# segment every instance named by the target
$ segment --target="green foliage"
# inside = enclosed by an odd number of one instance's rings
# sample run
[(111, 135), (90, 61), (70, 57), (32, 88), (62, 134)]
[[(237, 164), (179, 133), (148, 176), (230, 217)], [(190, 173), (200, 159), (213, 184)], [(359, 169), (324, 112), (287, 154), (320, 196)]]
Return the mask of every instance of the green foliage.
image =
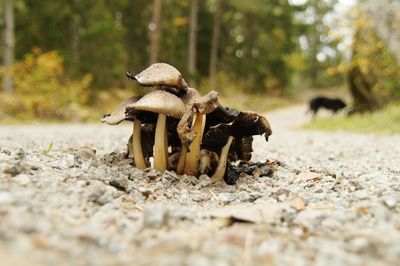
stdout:
[[(62, 63), (62, 59), (56, 51), (43, 53), (37, 48), (25, 56), (24, 60), (15, 64), (13, 68), (15, 91), (13, 95), (8, 95), (4, 93), (0, 96), (0, 113), (3, 117), (11, 116), (17, 119), (30, 119), (35, 118), (49, 120), (53, 119), (66, 120), (80, 120), (85, 118), (85, 109), (83, 106), (89, 104), (91, 95), (89, 88), (92, 79), (90, 75), (86, 75), (82, 79), (72, 81), (66, 78)], [(2, 68), (1, 74), (4, 73)]]
[[(143, 0), (40, 0), (15, 0), (15, 41), (15, 57), (19, 62), (15, 69), (28, 64), (28, 60), (37, 62), (41, 60), (53, 62), (57, 67), (46, 73), (46, 66), (38, 64), (31, 68), (23, 80), (19, 70), (15, 72), (16, 96), (2, 94), (2, 103), (7, 103), (8, 109), (0, 107), (4, 115), (16, 115), (20, 118), (37, 116), (45, 119), (54, 118), (67, 119), (71, 113), (82, 113), (74, 110), (83, 105), (99, 108), (106, 106), (121, 98), (119, 94), (126, 96), (139, 91), (125, 78), (124, 73), (128, 70), (136, 73), (149, 65), (149, 31), (153, 8), (153, 1)], [(239, 94), (253, 93), (259, 95), (266, 94), (278, 96), (291, 94), (295, 80), (309, 81), (314, 74), (318, 76), (319, 85), (340, 83), (341, 72), (333, 71), (327, 73), (327, 69), (342, 59), (340, 53), (323, 61), (316, 61), (317, 54), (327, 47), (336, 49), (337, 42), (328, 38), (328, 27), (324, 21), (325, 17), (332, 11), (337, 0), (308, 0), (301, 4), (286, 0), (231, 0), (222, 2), (221, 31), (218, 51), (217, 78), (220, 92), (233, 91)], [(161, 31), (159, 60), (176, 66), (188, 81), (187, 64), (190, 0), (163, 0), (161, 10)], [(195, 77), (203, 92), (210, 90), (208, 82), (213, 24), (216, 8), (216, 0), (199, 1), (197, 45), (197, 73)], [(73, 86), (72, 91), (62, 96), (71, 101), (69, 105), (52, 98), (68, 90), (68, 86)], [(309, 45), (308, 49), (300, 45), (299, 38), (306, 39)], [(127, 88), (123, 93), (111, 91), (111, 88)], [(39, 47), (43, 53), (31, 52), (33, 47)], [(83, 101), (76, 94), (86, 94)], [(91, 84), (87, 72), (93, 77)], [(58, 90), (59, 86), (64, 86), (65, 90)], [(37, 89), (37, 94), (32, 93), (33, 88)], [(257, 101), (249, 100), (252, 104)]]
[[(16, 7), (16, 59), (21, 59), (35, 47), (39, 47), (43, 52), (57, 50), (64, 59), (65, 74), (72, 78), (79, 78), (87, 73), (91, 73), (93, 77), (93, 89), (127, 86), (123, 76), (126, 70), (136, 72), (146, 67), (149, 62), (149, 25), (152, 15), (152, 1), (140, 0), (68, 0), (52, 1), (18, 0)], [(315, 58), (316, 54), (311, 52), (303, 55), (299, 45), (299, 36), (306, 36), (310, 41), (313, 34), (322, 35), (322, 31), (315, 32), (311, 30), (322, 24), (323, 16), (331, 11), (336, 1), (312, 1), (308, 1), (301, 5), (295, 5), (285, 0), (254, 0), (248, 1), (232, 0), (223, 2), (221, 24), (218, 71), (230, 76), (236, 82), (245, 83), (244, 90), (262, 92), (283, 92), (288, 86), (295, 72), (309, 75), (307, 71), (310, 67), (311, 58)], [(166, 0), (162, 2), (161, 19), (161, 36), (159, 60), (173, 64), (187, 77), (187, 53), (190, 1), (180, 0)], [(212, 30), (215, 8), (215, 0), (208, 0), (199, 2), (197, 54), (198, 81), (208, 78)], [(311, 25), (304, 19), (299, 19), (299, 14), (307, 14), (306, 10), (317, 6), (321, 16)]]
[(226, 47), (221, 52), (221, 58), (223, 69), (235, 77), (247, 81), (247, 90), (252, 91), (282, 91), (289, 83), (292, 70), (289, 66), (288, 57), (296, 51), (298, 32), (300, 30), (294, 22), (294, 12), (297, 7), (290, 5), (287, 1), (275, 0), (271, 1), (257, 0), (251, 1), (230, 1), (226, 8), (224, 16), (224, 35), (221, 47)]
[(16, 57), (22, 59), (25, 54), (30, 52), (33, 47), (39, 47), (44, 51), (57, 50), (65, 59), (66, 69), (70, 76), (75, 78), (90, 72), (93, 76), (95, 87), (104, 88), (116, 83), (120, 80), (122, 75), (126, 70), (126, 52), (123, 40), (125, 28), (122, 23), (121, 15), (115, 10), (112, 1), (102, 0), (94, 0), (48, 1), (25, 0), (17, 7), (16, 14), (16, 49)]
[(357, 114), (345, 117), (336, 117), (321, 119), (317, 119), (304, 126), (305, 129), (335, 131), (341, 130), (342, 131), (351, 131), (363, 133), (392, 134), (400, 134), (400, 104), (395, 102), (376, 112), (370, 113)]

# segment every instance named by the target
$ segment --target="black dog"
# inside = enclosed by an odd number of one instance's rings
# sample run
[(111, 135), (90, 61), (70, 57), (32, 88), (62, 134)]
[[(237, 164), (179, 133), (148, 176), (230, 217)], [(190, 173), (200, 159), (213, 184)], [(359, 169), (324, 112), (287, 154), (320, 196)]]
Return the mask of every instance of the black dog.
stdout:
[(346, 105), (344, 101), (338, 98), (329, 98), (321, 96), (312, 99), (309, 103), (309, 111), (313, 113), (314, 117), (315, 116), (320, 108), (324, 108), (330, 110), (334, 113), (346, 107)]

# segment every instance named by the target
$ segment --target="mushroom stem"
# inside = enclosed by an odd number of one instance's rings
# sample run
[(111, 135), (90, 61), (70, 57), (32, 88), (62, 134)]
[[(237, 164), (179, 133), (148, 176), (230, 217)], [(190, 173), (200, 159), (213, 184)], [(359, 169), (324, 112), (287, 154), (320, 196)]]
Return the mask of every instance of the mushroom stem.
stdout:
[(167, 145), (166, 132), (166, 115), (160, 113), (158, 116), (155, 132), (154, 153), (154, 166), (153, 164), (154, 169), (159, 170), (166, 170), (167, 168), (167, 160), (166, 156), (167, 152), (166, 149)]
[(137, 168), (143, 169), (148, 167), (147, 166), (147, 165), (143, 155), (142, 147), (141, 142), (141, 121), (137, 119), (134, 120), (133, 129), (133, 135), (134, 133), (133, 140), (133, 148), (134, 160)]
[(164, 143), (165, 159), (166, 168), (167, 170), (169, 166), (169, 162), (168, 158), (169, 156), (168, 149), (168, 141), (167, 128), (164, 132)]
[(183, 174), (185, 166), (186, 157), (187, 153), (187, 148), (183, 145), (182, 145), (180, 153), (180, 155), (177, 168), (176, 171), (176, 173), (180, 175)]
[(229, 151), (231, 144), (233, 140), (233, 136), (229, 136), (228, 140), (224, 147), (222, 148), (220, 156), (220, 160), (219, 160), (217, 168), (215, 172), (212, 177), (211, 177), (213, 181), (218, 181), (223, 180), (225, 174), (227, 161)]
[(206, 115), (201, 114), (197, 114), (195, 118), (195, 121), (192, 128), (192, 131), (196, 133), (196, 135), (192, 142), (189, 146), (190, 152), (187, 154), (185, 164), (185, 168), (184, 173), (192, 175), (196, 175), (198, 171), (199, 162), (200, 158), (200, 146), (202, 141), (206, 120)]

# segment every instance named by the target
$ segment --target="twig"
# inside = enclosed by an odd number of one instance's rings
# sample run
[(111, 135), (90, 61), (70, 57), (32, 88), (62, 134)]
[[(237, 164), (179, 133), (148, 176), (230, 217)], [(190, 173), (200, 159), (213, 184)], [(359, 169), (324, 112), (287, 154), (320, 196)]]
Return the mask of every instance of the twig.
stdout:
[(212, 195), (214, 199), (218, 201), (218, 200), (217, 196), (213, 193), (211, 189), (208, 189), (211, 194)]

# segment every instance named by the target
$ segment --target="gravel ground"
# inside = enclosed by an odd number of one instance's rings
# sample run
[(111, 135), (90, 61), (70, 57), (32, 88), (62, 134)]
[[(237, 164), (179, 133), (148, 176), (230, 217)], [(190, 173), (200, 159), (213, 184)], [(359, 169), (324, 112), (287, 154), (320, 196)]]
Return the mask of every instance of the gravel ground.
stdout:
[(126, 142), (131, 132), (131, 125), (110, 126), (102, 125), (20, 125), (0, 126), (0, 260), (2, 265), (264, 265), (399, 265), (400, 251), (400, 136), (380, 136), (344, 133), (306, 132), (293, 128), (305, 121), (303, 105), (276, 111), (267, 115), (274, 131), (268, 143), (259, 138), (255, 139), (253, 160), (278, 160), (280, 165), (272, 176), (264, 176), (257, 170), (250, 176), (243, 174), (235, 186), (212, 182), (206, 175), (196, 178), (188, 176), (178, 177), (172, 172), (141, 171), (132, 167), (131, 162), (123, 157)]

